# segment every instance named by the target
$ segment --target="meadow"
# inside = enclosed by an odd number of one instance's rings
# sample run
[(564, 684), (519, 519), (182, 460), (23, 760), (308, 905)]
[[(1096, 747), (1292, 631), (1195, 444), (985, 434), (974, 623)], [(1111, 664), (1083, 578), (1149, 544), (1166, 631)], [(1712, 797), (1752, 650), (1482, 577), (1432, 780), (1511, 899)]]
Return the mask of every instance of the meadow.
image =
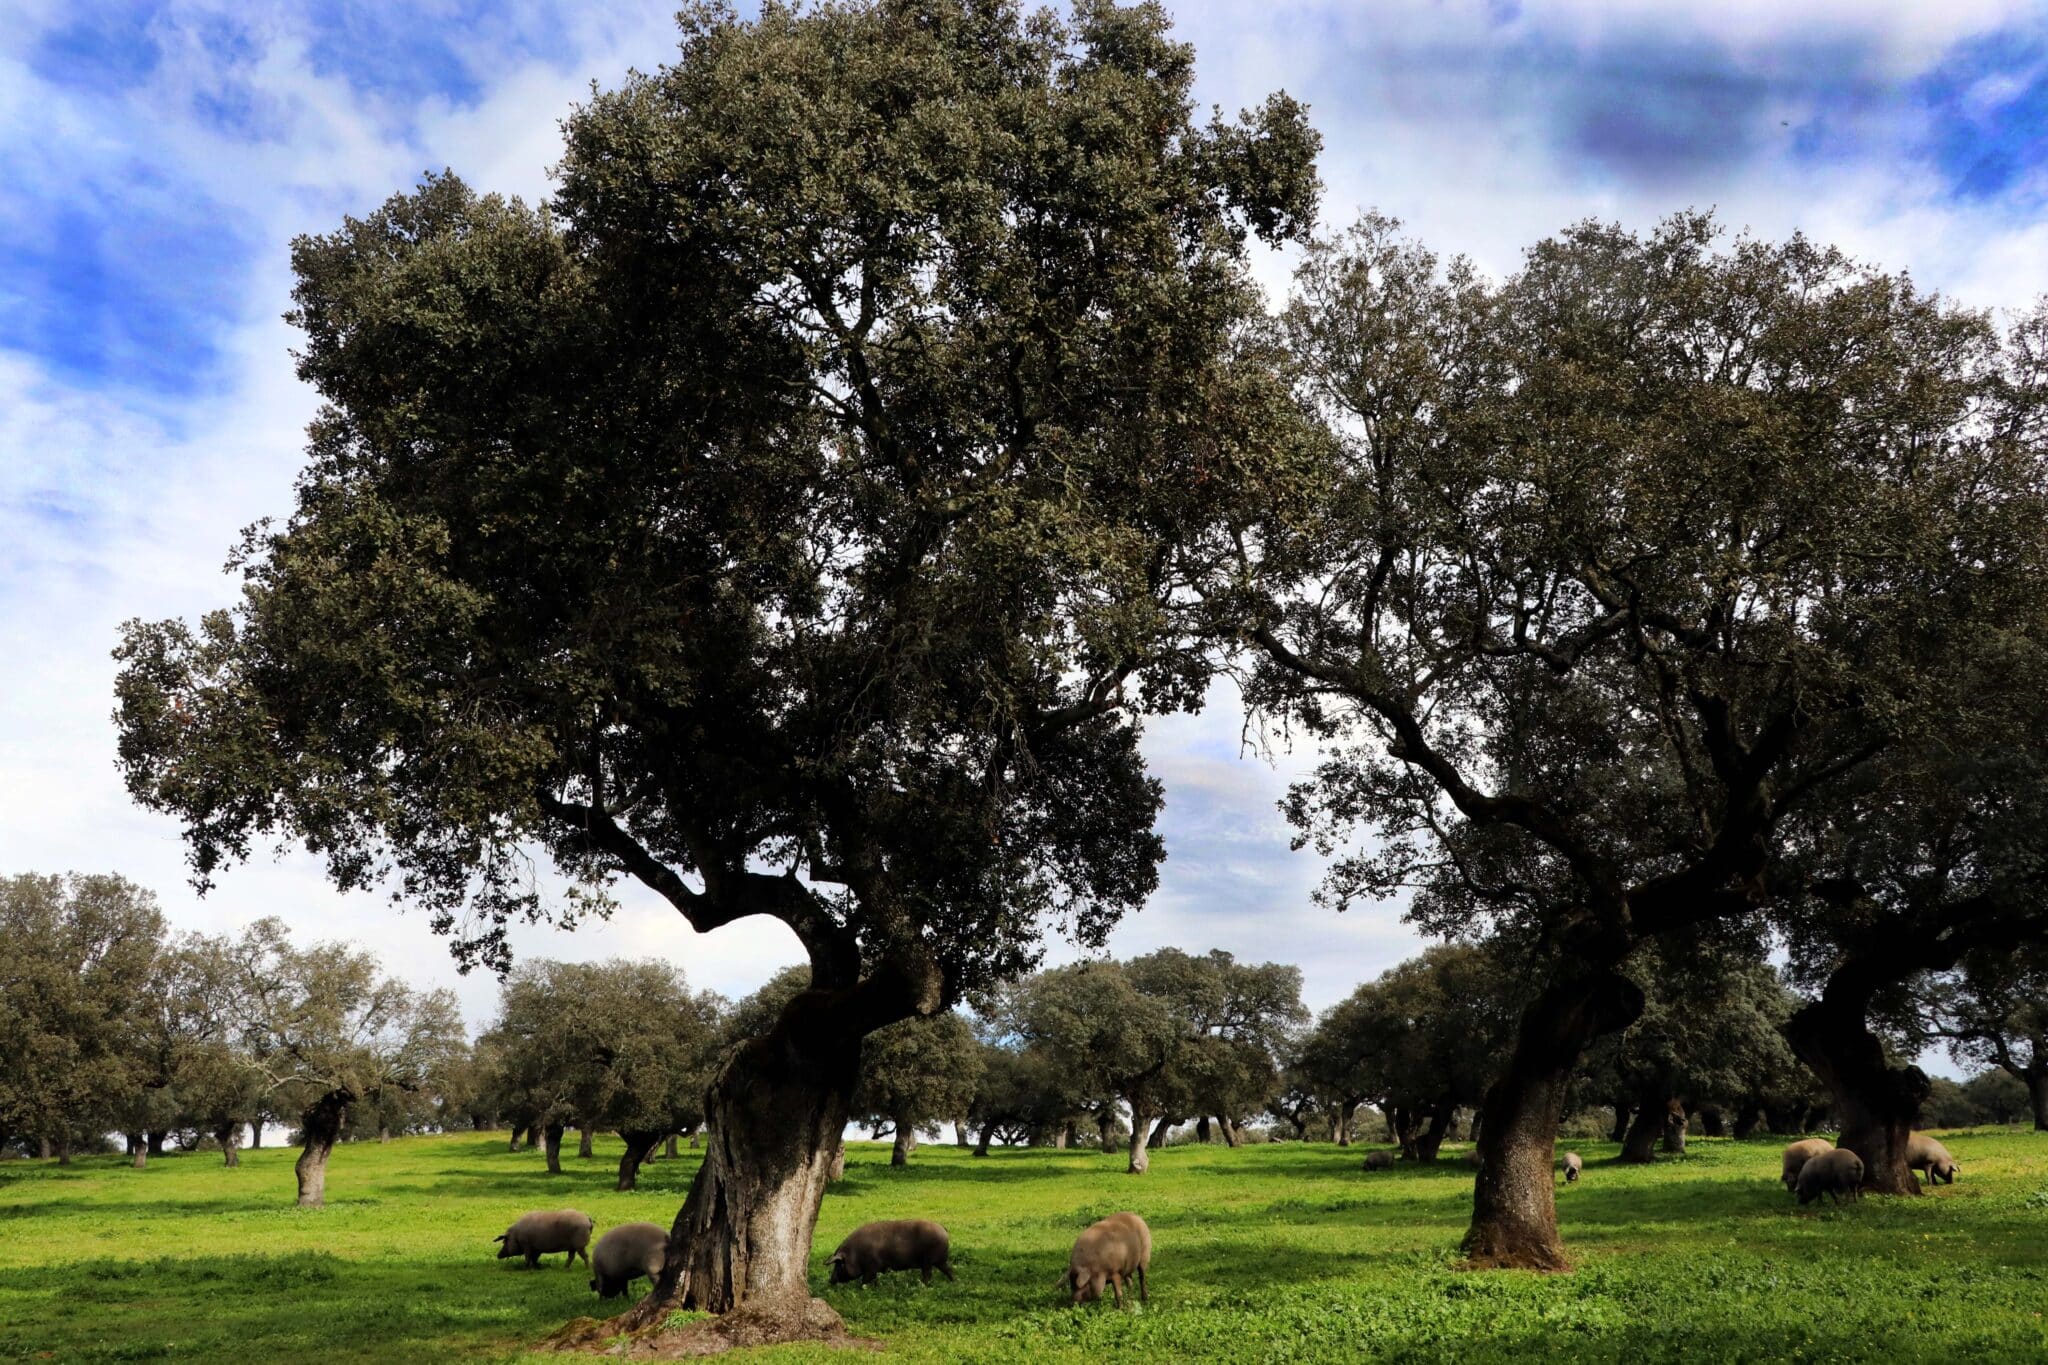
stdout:
[[(847, 1177), (827, 1195), (815, 1245), (813, 1283), (858, 1333), (885, 1342), (884, 1359), (910, 1362), (1147, 1360), (1261, 1362), (1392, 1360), (2015, 1360), (2048, 1358), (2048, 1137), (1982, 1129), (1944, 1137), (1962, 1165), (1962, 1181), (1923, 1197), (1798, 1210), (1775, 1180), (1781, 1140), (1695, 1140), (1689, 1153), (1642, 1168), (1611, 1165), (1611, 1144), (1575, 1142), (1590, 1164), (1583, 1183), (1560, 1192), (1561, 1221), (1578, 1266), (1570, 1275), (1465, 1273), (1455, 1266), (1472, 1183), (1461, 1162), (1362, 1175), (1358, 1149), (1292, 1144), (1168, 1148), (1141, 1179), (1123, 1174), (1123, 1158), (1089, 1151), (997, 1150), (981, 1161), (949, 1145), (924, 1146), (907, 1169), (890, 1169), (884, 1145), (850, 1144)], [(291, 1150), (248, 1151), (235, 1171), (205, 1153), (157, 1158), (139, 1172), (117, 1157), (0, 1164), (0, 1358), (75, 1361), (557, 1359), (529, 1349), (564, 1321), (601, 1310), (584, 1270), (551, 1257), (537, 1273), (494, 1259), (493, 1237), (524, 1209), (578, 1206), (599, 1223), (671, 1219), (696, 1163), (693, 1155), (653, 1165), (634, 1194), (612, 1192), (616, 1142), (548, 1177), (536, 1152), (507, 1153), (503, 1133), (346, 1145), (334, 1153), (326, 1209), (292, 1207)], [(1126, 1206), (1145, 1214), (1157, 1239), (1148, 1309), (1065, 1308), (1053, 1288), (1076, 1230)], [(825, 1256), (860, 1221), (930, 1215), (951, 1229), (958, 1283), (886, 1276), (877, 1288), (825, 1287)], [(786, 1347), (741, 1355), (784, 1362), (867, 1358), (822, 1348)]]

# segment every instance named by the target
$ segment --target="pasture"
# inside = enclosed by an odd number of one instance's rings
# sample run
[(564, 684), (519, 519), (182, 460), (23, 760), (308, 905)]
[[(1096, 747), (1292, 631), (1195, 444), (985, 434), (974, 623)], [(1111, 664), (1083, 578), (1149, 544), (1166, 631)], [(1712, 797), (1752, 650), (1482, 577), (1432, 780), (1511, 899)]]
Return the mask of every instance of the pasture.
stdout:
[[(910, 1168), (890, 1169), (885, 1145), (851, 1144), (846, 1179), (827, 1196), (813, 1252), (813, 1283), (858, 1333), (886, 1342), (885, 1359), (907, 1361), (1172, 1361), (1811, 1360), (2018, 1360), (2048, 1356), (2048, 1138), (2004, 1129), (1947, 1135), (1963, 1179), (1928, 1196), (1797, 1211), (1776, 1180), (1781, 1141), (1695, 1140), (1689, 1154), (1637, 1168), (1610, 1165), (1611, 1144), (1574, 1142), (1589, 1162), (1584, 1182), (1560, 1193), (1561, 1223), (1579, 1266), (1570, 1276), (1460, 1272), (1454, 1263), (1472, 1183), (1455, 1147), (1438, 1166), (1361, 1175), (1358, 1148), (1290, 1144), (1169, 1148), (1140, 1179), (1123, 1174), (1123, 1158), (1089, 1151), (999, 1150), (983, 1161), (945, 1144), (922, 1147)], [(73, 1360), (539, 1360), (526, 1349), (567, 1319), (600, 1311), (582, 1264), (567, 1272), (556, 1255), (534, 1274), (495, 1260), (492, 1239), (522, 1210), (575, 1205), (605, 1228), (630, 1219), (670, 1220), (694, 1167), (694, 1156), (653, 1164), (631, 1195), (611, 1191), (616, 1139), (549, 1178), (536, 1152), (507, 1153), (503, 1133), (346, 1145), (334, 1154), (326, 1209), (292, 1207), (291, 1149), (246, 1152), (237, 1171), (207, 1153), (159, 1158), (139, 1172), (117, 1157), (0, 1164), (0, 1358)], [(1157, 1239), (1149, 1309), (1059, 1306), (1052, 1287), (1075, 1233), (1091, 1219), (1128, 1206), (1145, 1214)], [(958, 1284), (886, 1276), (877, 1289), (826, 1288), (825, 1256), (860, 1221), (893, 1216), (933, 1216), (951, 1230)], [(861, 1359), (824, 1348), (782, 1347), (747, 1357), (785, 1362)]]

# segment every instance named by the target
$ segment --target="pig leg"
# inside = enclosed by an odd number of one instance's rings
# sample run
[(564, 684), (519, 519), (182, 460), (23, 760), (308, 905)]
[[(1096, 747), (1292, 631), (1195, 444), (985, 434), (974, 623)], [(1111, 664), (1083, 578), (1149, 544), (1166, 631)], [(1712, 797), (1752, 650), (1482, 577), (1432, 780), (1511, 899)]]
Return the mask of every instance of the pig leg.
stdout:
[(930, 1266), (921, 1267), (921, 1283), (926, 1286), (931, 1285), (932, 1271)]
[(530, 1251), (525, 1254), (526, 1264), (529, 1270), (537, 1269), (539, 1265), (540, 1253), (534, 1251)]
[(940, 1262), (938, 1268), (945, 1277), (948, 1282), (953, 1282), (955, 1279), (954, 1273), (950, 1267), (949, 1262)]
[(1124, 1307), (1121, 1289), (1122, 1277), (1116, 1273), (1111, 1273), (1108, 1277), (1108, 1282), (1112, 1292), (1115, 1307), (1120, 1310)]
[(1140, 1303), (1149, 1303), (1147, 1292), (1147, 1279), (1145, 1267), (1141, 1264), (1137, 1268), (1136, 1272), (1138, 1283)]

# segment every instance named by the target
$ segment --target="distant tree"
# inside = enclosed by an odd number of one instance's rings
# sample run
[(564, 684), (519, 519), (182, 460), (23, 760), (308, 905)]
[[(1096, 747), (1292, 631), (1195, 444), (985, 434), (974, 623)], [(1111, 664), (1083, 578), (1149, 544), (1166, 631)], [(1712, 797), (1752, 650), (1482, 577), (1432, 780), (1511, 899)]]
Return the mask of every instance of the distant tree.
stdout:
[(22, 876), (0, 879), (0, 1134), (24, 1135), (44, 1154), (66, 1161), (83, 1136), (104, 1132), (135, 1112), (135, 1097), (149, 1079), (140, 1041), (146, 1034), (151, 980), (166, 929), (152, 894), (116, 875)]
[(1120, 1101), (1130, 1112), (1128, 1170), (1140, 1175), (1150, 1166), (1146, 1148), (1148, 1125), (1165, 1115), (1184, 1094), (1171, 1070), (1183, 1034), (1167, 1002), (1139, 991), (1121, 965), (1112, 961), (1090, 961), (1038, 973), (1021, 984), (1014, 998), (1018, 1031), (1025, 1039), (1044, 1048), (1056, 1068), (1067, 1077), (1082, 1105), (1095, 1113), (1106, 1151), (1117, 1129), (1115, 1106)]
[(2033, 1101), (2027, 1086), (2002, 1068), (1993, 1068), (1976, 1074), (1961, 1085), (1962, 1095), (1975, 1111), (1975, 1123), (2013, 1124), (2033, 1116)]
[(1143, 772), (1136, 715), (1200, 703), (1211, 664), (1183, 627), (1191, 600), (1173, 554), (1260, 493), (1279, 396), (1244, 349), (1261, 309), (1246, 242), (1291, 240), (1313, 216), (1315, 139), (1298, 104), (1279, 95), (1237, 121), (1196, 119), (1191, 49), (1171, 40), (1163, 7), (1082, 3), (1069, 20), (966, 0), (879, 0), (737, 14), (717, 3), (689, 4), (675, 61), (594, 96), (568, 118), (551, 213), (475, 192), (445, 176), (293, 249), (299, 372), (324, 398), (292, 517), (243, 547), (243, 595), (233, 612), (129, 628), (120, 685), (125, 771), (138, 800), (181, 817), (202, 880), (267, 836), (305, 840), (348, 888), (390, 871), (471, 956), (503, 962), (505, 923), (543, 912), (527, 858), (538, 847), (586, 894), (630, 876), (706, 933), (755, 915), (787, 924), (808, 956), (813, 985), (713, 1080), (713, 1144), (678, 1218), (663, 1280), (627, 1325), (661, 1322), (680, 1293), (699, 1308), (808, 1303), (808, 1244), (868, 1033), (1032, 966), (1051, 921), (1093, 947), (1156, 883), (1158, 787)]
[(1321, 420), (1325, 495), (1310, 516), (1282, 508), (1216, 558), (1206, 600), (1260, 664), (1247, 701), (1309, 730), (1330, 755), (1289, 804), (1303, 837), (1341, 856), (1325, 888), (1334, 903), (1412, 893), (1412, 917), (1428, 932), (1548, 944), (1548, 964), (1485, 1106), (1467, 1258), (1476, 1265), (1563, 1267), (1552, 1189), (1557, 1117), (1585, 1045), (1632, 1022), (1644, 1001), (1622, 967), (1641, 946), (1749, 917), (1808, 884), (1788, 856), (1806, 836), (1791, 817), (1828, 800), (1877, 756), (1957, 718), (1963, 680), (2009, 623), (2039, 609), (2043, 536), (2036, 355), (1972, 313), (1805, 240), (1723, 243), (1709, 218), (1686, 213), (1643, 235), (1589, 222), (1533, 247), (1518, 272), (1497, 285), (1402, 241), (1383, 218), (1307, 250), (1283, 324), (1303, 404)]
[(891, 1165), (904, 1166), (915, 1149), (918, 1131), (967, 1114), (985, 1067), (980, 1045), (966, 1019), (951, 1011), (940, 1015), (902, 1021), (870, 1034), (862, 1043), (861, 1081), (852, 1099), (852, 1115), (873, 1126), (888, 1125), (894, 1132)]
[(1029, 1143), (1065, 1148), (1074, 1141), (1077, 1128), (1086, 1111), (1048, 1049), (1042, 1045), (1012, 1048), (984, 1041), (978, 1043), (983, 1068), (968, 1107), (969, 1122), (976, 1135), (975, 1155), (986, 1156), (992, 1142), (998, 1139), (1010, 1144)]
[(1930, 981), (1921, 992), (1928, 1036), (1947, 1040), (1951, 1057), (1961, 1065), (1993, 1066), (2024, 1088), (2035, 1131), (2048, 1131), (2048, 946), (2037, 940), (2008, 951), (1974, 953), (1965, 958), (1959, 969)]
[(1217, 949), (1198, 957), (1170, 947), (1129, 961), (1123, 967), (1134, 989), (1166, 1005), (1178, 1027), (1178, 1045), (1158, 1091), (1166, 1110), (1155, 1119), (1155, 1134), (1164, 1134), (1161, 1126), (1196, 1118), (1204, 1139), (1212, 1117), (1226, 1144), (1237, 1146), (1239, 1124), (1262, 1108), (1277, 1082), (1280, 1062), (1291, 1031), (1308, 1017), (1300, 999), (1300, 969), (1275, 963), (1241, 964), (1229, 953)]
[(1377, 1030), (1379, 1022), (1370, 993), (1362, 996), (1357, 991), (1324, 1013), (1300, 1039), (1288, 1073), (1316, 1095), (1329, 1116), (1333, 1141), (1339, 1146), (1351, 1145), (1356, 1111), (1363, 1105), (1381, 1101), (1384, 1076), (1375, 1064), (1375, 1053), (1380, 1044)]
[(297, 1115), (302, 1153), (295, 1166), (300, 1206), (323, 1204), (327, 1164), (351, 1106), (376, 1103), (388, 1090), (420, 1090), (462, 1043), (463, 1027), (454, 995), (444, 990), (421, 993), (384, 974), (373, 956), (334, 942), (296, 948), (282, 922), (270, 917), (254, 923), (232, 946), (237, 1023), (251, 1066), (263, 1079), (269, 1101)]

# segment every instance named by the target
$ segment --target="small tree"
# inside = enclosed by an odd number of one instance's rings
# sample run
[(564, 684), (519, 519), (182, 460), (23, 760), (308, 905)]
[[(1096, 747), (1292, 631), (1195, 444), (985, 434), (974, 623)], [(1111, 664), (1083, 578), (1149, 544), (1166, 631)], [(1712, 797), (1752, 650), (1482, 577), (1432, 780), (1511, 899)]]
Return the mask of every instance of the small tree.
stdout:
[(267, 1096), (298, 1116), (302, 1151), (295, 1167), (299, 1206), (323, 1204), (327, 1163), (351, 1105), (379, 1100), (388, 1090), (419, 1090), (462, 1040), (463, 1030), (456, 1001), (449, 991), (418, 993), (384, 974), (372, 956), (337, 943), (295, 948), (282, 921), (264, 918), (245, 931), (232, 950), (237, 982), (236, 1021), (252, 1068), (263, 1077)]
[(968, 1112), (985, 1065), (978, 1041), (967, 1021), (955, 1012), (903, 1021), (870, 1035), (863, 1043), (861, 1078), (852, 1103), (852, 1113), (872, 1126), (891, 1125), (894, 1135), (891, 1165), (904, 1166), (915, 1148), (917, 1132)]

